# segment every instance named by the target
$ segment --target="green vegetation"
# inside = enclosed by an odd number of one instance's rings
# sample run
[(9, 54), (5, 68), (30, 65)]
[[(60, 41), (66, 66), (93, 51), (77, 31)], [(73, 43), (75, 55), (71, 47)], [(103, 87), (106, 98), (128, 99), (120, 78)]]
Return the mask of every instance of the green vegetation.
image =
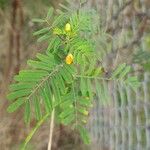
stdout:
[(24, 148), (40, 125), (50, 117), (53, 112), (55, 112), (55, 121), (59, 124), (68, 125), (74, 130), (79, 132), (84, 143), (89, 145), (90, 141), (88, 133), (85, 127), (88, 120), (88, 115), (94, 99), (96, 99), (97, 95), (103, 104), (109, 103), (109, 96), (107, 87), (107, 83), (112, 81), (122, 86), (129, 86), (134, 89), (138, 87), (139, 83), (136, 76), (127, 77), (132, 68), (126, 64), (122, 64), (112, 71), (110, 75), (106, 77), (104, 68), (102, 64), (103, 60), (111, 50), (111, 44), (106, 41), (112, 37), (101, 29), (99, 25), (100, 19), (96, 11), (92, 10), (87, 11), (82, 9), (72, 10), (62, 5), (62, 6), (65, 11), (58, 10), (58, 14), (53, 18), (53, 8), (49, 9), (46, 17), (42, 19), (33, 19), (33, 21), (41, 24), (42, 28), (34, 33), (35, 36), (39, 36), (38, 42), (47, 42), (47, 49), (42, 53), (37, 53), (35, 60), (28, 60), (27, 64), (29, 66), (27, 70), (22, 70), (14, 77), (15, 83), (10, 85), (10, 93), (7, 97), (11, 103), (7, 110), (10, 112), (14, 112), (20, 108), (24, 108), (24, 118), (26, 123), (30, 123), (31, 119), (35, 118), (37, 121), (37, 125), (27, 138), (23, 146)]

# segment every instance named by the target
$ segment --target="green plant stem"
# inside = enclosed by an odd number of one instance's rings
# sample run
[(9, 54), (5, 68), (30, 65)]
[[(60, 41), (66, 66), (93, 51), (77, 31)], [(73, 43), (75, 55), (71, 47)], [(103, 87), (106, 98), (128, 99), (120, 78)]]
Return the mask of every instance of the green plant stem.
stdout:
[(25, 140), (25, 141), (22, 147), (21, 146), (21, 150), (25, 150), (26, 146), (29, 142), (37, 130), (45, 121), (49, 116), (51, 114), (49, 113), (45, 115), (36, 125), (31, 131), (30, 133)]
[(91, 76), (81, 75), (74, 75), (74, 78), (83, 78), (96, 79), (102, 80), (111, 81), (115, 80), (116, 81), (118, 79), (107, 78), (95, 76)]
[(37, 90), (42, 87), (43, 84), (53, 75), (57, 72), (59, 71), (59, 69), (63, 67), (63, 64), (59, 64), (61, 65), (57, 65), (54, 70), (50, 73), (49, 74), (49, 75), (44, 78), (41, 82), (41, 83), (38, 84), (37, 87), (34, 88), (34, 89), (28, 97), (27, 99), (30, 99), (34, 93), (36, 93)]

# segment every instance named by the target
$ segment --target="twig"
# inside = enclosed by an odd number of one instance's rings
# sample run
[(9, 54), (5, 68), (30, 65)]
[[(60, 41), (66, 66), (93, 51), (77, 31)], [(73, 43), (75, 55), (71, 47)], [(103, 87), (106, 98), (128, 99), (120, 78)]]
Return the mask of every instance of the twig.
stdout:
[(54, 70), (50, 73), (49, 74), (49, 75), (45, 77), (40, 81), (42, 82), (36, 85), (38, 86), (34, 87), (33, 91), (31, 91), (31, 92), (27, 98), (28, 99), (30, 99), (33, 95), (34, 93), (35, 95), (36, 91), (42, 87), (44, 83), (56, 73), (60, 70), (59, 69), (63, 67), (63, 64), (59, 64), (61, 65), (56, 66)]
[(49, 116), (50, 114), (49, 113), (45, 115), (36, 125), (31, 131), (30, 133), (25, 140), (25, 141), (22, 146), (21, 149), (21, 150), (25, 150), (26, 147), (29, 142), (37, 130), (45, 121)]
[[(50, 125), (49, 137), (48, 148), (47, 150), (51, 150), (52, 146), (53, 130), (54, 130), (54, 119), (55, 113), (55, 109), (53, 108), (51, 116)], [(53, 97), (53, 103), (54, 101), (54, 95)]]

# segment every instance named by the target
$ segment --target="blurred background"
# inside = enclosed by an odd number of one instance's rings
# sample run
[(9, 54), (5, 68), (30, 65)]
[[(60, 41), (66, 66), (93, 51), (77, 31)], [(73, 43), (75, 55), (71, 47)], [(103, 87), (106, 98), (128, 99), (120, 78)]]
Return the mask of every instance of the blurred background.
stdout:
[[(111, 104), (104, 108), (99, 104), (95, 104), (95, 106), (91, 112), (88, 127), (91, 134), (93, 145), (89, 146), (84, 146), (78, 137), (78, 134), (74, 133), (66, 127), (56, 126), (54, 134), (53, 150), (83, 150), (87, 149), (92, 150), (128, 150), (141, 149), (150, 150), (150, 97), (149, 93), (150, 86), (149, 82), (150, 60), (150, 0), (83, 0), (83, 7), (86, 9), (94, 8), (99, 14), (101, 19), (100, 27), (113, 37), (107, 42), (111, 45), (111, 49), (104, 61), (105, 68), (108, 72), (119, 64), (124, 62), (133, 66), (134, 68), (134, 74), (138, 75), (143, 86), (134, 94), (130, 89), (118, 91), (113, 91), (113, 105)], [(11, 81), (14, 74), (17, 74), (20, 69), (26, 67), (26, 62), (28, 58), (33, 58), (38, 51), (42, 51), (46, 44), (37, 43), (35, 38), (32, 33), (36, 30), (40, 28), (38, 24), (34, 24), (32, 21), (33, 18), (43, 18), (50, 7), (54, 7), (55, 11), (60, 8), (60, 2), (69, 8), (78, 7), (80, 1), (74, 0), (68, 2), (64, 0), (0, 0), (0, 149), (5, 150), (16, 150), (35, 124), (34, 119), (31, 125), (27, 127), (24, 125), (22, 111), (12, 114), (8, 114), (6, 110), (8, 103), (5, 97), (8, 90), (8, 86)], [(28, 147), (28, 149), (45, 150), (47, 149), (49, 125), (45, 123), (33, 138)], [(125, 93), (126, 102), (122, 101), (121, 95)], [(130, 103), (133, 99), (134, 103)], [(109, 91), (112, 95), (112, 90)]]

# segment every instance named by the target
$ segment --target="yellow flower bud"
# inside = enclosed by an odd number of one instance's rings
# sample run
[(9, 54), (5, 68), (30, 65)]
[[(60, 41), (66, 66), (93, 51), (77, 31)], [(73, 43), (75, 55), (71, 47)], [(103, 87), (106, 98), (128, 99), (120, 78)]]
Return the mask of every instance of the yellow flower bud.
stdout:
[(85, 125), (87, 122), (86, 120), (82, 120), (82, 121)]
[(83, 113), (84, 115), (88, 116), (89, 112), (85, 110)]
[(68, 54), (66, 57), (65, 62), (66, 60), (66, 64), (72, 64), (73, 62), (73, 55), (72, 54)]
[(84, 98), (87, 100), (91, 99), (87, 96), (87, 97)]
[(65, 30), (66, 32), (70, 32), (71, 30), (71, 26), (68, 22), (65, 26)]

